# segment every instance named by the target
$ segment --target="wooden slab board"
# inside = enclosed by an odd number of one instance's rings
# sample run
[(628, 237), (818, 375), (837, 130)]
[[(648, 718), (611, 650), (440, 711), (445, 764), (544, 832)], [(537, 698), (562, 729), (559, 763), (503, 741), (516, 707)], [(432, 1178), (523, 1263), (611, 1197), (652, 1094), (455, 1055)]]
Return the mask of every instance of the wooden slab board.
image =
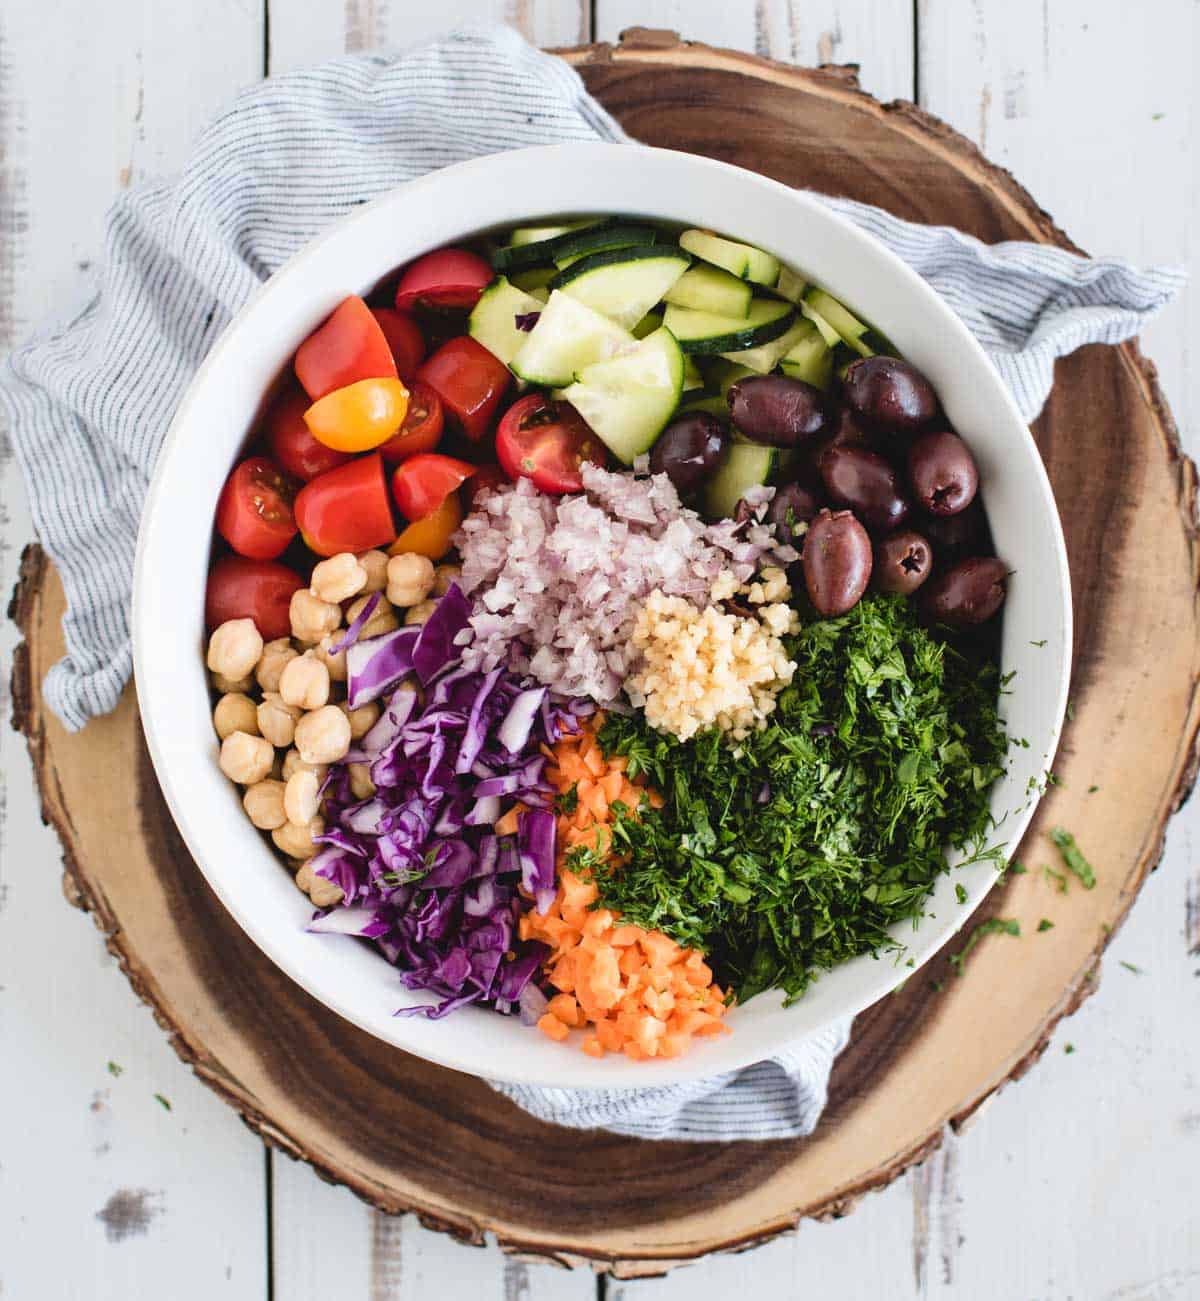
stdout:
[[(67, 898), (91, 912), (138, 994), (149, 1003), (180, 1055), (268, 1141), (388, 1212), (415, 1211), (424, 1223), (476, 1243), (489, 1231), (509, 1250), (638, 1276), (708, 1253), (753, 1246), (808, 1216), (838, 1216), (936, 1147), (946, 1124), (961, 1125), (994, 1091), (1036, 1062), (1054, 1025), (1092, 991), (1100, 955), (1160, 855), (1165, 824), (1193, 785), (1200, 722), (1197, 588), (1200, 565), (1193, 465), (1183, 456), (1151, 364), (1132, 346), (1087, 349), (1059, 364), (1053, 396), (1034, 429), (1063, 513), (1075, 593), (1076, 647), (1072, 712), (1050, 790), (1019, 853), (1031, 870), (997, 888), (980, 914), (1019, 918), (1024, 937), (985, 939), (957, 978), (943, 955), (857, 1021), (852, 1043), (833, 1073), (829, 1110), (810, 1141), (731, 1145), (651, 1144), (542, 1126), (477, 1082), (379, 1044), (316, 1003), (271, 965), (228, 917), (189, 858), (164, 807), (142, 738), (132, 689), (114, 714), (69, 737), (43, 706), (38, 685), (61, 651), (62, 586), (37, 547), (28, 548), (10, 611), (26, 637), (13, 666), (14, 724), (26, 734), (46, 814), (63, 839)], [(963, 138), (909, 104), (882, 105), (859, 91), (848, 69), (806, 70), (635, 30), (617, 47), (593, 46), (566, 52), (595, 93), (639, 140), (727, 159), (791, 183), (878, 203), (909, 219), (954, 224), (990, 241), (1017, 238), (1073, 246), (1028, 194)], [(1061, 894), (1039, 867), (1052, 861), (1046, 828), (1069, 826), (1097, 867), (1098, 887)]]

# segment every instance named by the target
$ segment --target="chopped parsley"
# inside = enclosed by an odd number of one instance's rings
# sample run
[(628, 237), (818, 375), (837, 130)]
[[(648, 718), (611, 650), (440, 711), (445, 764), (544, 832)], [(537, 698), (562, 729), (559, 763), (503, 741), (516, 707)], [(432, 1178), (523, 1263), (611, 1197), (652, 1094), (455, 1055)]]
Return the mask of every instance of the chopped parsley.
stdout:
[(1047, 639), (1039, 639), (1041, 640), (1031, 641), (1030, 645), (1037, 648), (1044, 648), (1047, 644)]
[(1047, 865), (1043, 867), (1043, 871), (1047, 879), (1055, 883), (1059, 893), (1065, 894), (1068, 893), (1068, 880), (1065, 874), (1061, 873)]
[(967, 892), (961, 883), (955, 883), (955, 890), (957, 901), (961, 904), (966, 904), (968, 897)]
[(895, 952), (890, 926), (923, 916), (926, 896), (947, 865), (943, 851), (948, 844), (976, 861), (1003, 862), (1002, 850), (987, 844), (993, 829), (987, 791), (1003, 771), (1008, 742), (997, 712), (999, 674), (991, 660), (968, 657), (921, 626), (911, 606), (901, 597), (874, 595), (838, 618), (812, 621), (785, 642), (797, 669), (792, 684), (781, 692), (768, 725), (731, 747), (715, 729), (682, 742), (652, 729), (641, 715), (610, 715), (598, 735), (603, 752), (626, 757), (630, 776), (644, 775), (666, 797), (663, 809), (614, 807), (612, 858), (577, 849), (569, 859), (574, 870), (595, 873), (603, 906), (618, 909), (629, 923), (662, 930), (684, 945), (701, 949), (742, 1000), (770, 987), (782, 988), (790, 1001), (802, 995), (817, 973), (863, 953)]
[(1145, 973), (1143, 969), (1134, 964), (1127, 961), (1121, 960), (1119, 964), (1121, 966), (1132, 973), (1139, 976)]
[(965, 960), (981, 939), (988, 935), (997, 934), (1004, 934), (1016, 937), (1021, 936), (1020, 925), (1017, 919), (992, 918), (974, 927), (962, 950), (949, 956), (949, 960), (957, 975), (962, 976)]
[(107, 1063), (107, 1070), (110, 1075), (115, 1078), (119, 1078), (122, 1073), (123, 1075), (124, 1068), (114, 1061), (110, 1060)]
[(1099, 785), (1094, 785), (1089, 786), (1087, 790), (1087, 794), (1097, 793), (1100, 789)]
[(160, 1093), (155, 1093), (153, 1096), (163, 1109), (169, 1112), (172, 1110), (172, 1106), (169, 1100)]
[(1042, 918), (1038, 924), (1037, 931), (1040, 933), (1050, 930), (1054, 928), (1054, 924), (1050, 919)]
[(1058, 848), (1067, 869), (1079, 878), (1085, 889), (1093, 889), (1097, 883), (1093, 868), (1078, 847), (1073, 834), (1058, 826), (1051, 831), (1050, 836), (1054, 844)]
[(579, 798), (577, 784), (572, 784), (570, 788), (556, 796), (554, 801), (556, 810), (561, 814), (569, 816), (576, 812)]
[(1073, 1043), (1069, 1042), (1064, 1044), (1064, 1053), (1068, 1055), (1072, 1054), (1076, 1051)]

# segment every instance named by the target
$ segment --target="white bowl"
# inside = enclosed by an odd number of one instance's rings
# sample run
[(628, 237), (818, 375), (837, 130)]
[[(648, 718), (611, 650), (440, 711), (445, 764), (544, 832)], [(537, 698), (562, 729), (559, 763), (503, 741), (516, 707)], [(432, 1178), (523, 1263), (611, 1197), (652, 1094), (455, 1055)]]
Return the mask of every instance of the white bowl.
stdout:
[[(133, 621), (137, 690), (149, 748), (167, 802), (193, 857), (224, 904), (263, 951), (309, 993), (363, 1029), (411, 1053), (466, 1072), (507, 1081), (577, 1087), (650, 1085), (698, 1078), (758, 1061), (795, 1039), (879, 1000), (943, 945), (995, 883), (995, 867), (977, 865), (940, 878), (923, 924), (896, 929), (906, 954), (859, 958), (821, 976), (804, 998), (786, 1010), (779, 995), (767, 993), (730, 1012), (731, 1035), (706, 1040), (680, 1059), (640, 1064), (612, 1054), (598, 1061), (489, 1010), (466, 1009), (440, 1021), (392, 1015), (413, 1000), (378, 953), (346, 937), (305, 933), (312, 910), (240, 807), (239, 793), (219, 771), (203, 659), (203, 602), (215, 502), (268, 390), (302, 341), (347, 294), (365, 291), (413, 256), (483, 230), (561, 213), (613, 212), (711, 227), (770, 250), (867, 317), (931, 378), (954, 425), (966, 435), (977, 459), (997, 550), (1014, 571), (1004, 615), (1002, 665), (1015, 676), (1004, 710), (1012, 735), (1029, 739), (1029, 749), (1013, 749), (1009, 774), (994, 790), (991, 804), (1005, 842), (1014, 847), (1032, 815), (1029, 782), (1040, 783), (1057, 746), (1067, 693), (1071, 646), (1069, 578), (1059, 519), (1040, 457), (1011, 397), (982, 350), (944, 301), (882, 245), (804, 194), (737, 167), (681, 153), (600, 143), (517, 150), (453, 166), (397, 189), (334, 224), (264, 284), (215, 344), (179, 408), (160, 455), (143, 516), (136, 563)], [(956, 882), (969, 894), (966, 906), (955, 901)]]

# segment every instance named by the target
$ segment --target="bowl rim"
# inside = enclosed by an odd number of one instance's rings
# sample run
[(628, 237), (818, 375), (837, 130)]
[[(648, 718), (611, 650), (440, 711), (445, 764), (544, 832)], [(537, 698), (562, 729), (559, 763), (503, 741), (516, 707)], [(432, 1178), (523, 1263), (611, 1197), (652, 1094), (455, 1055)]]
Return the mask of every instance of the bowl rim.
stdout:
[[(986, 352), (945, 300), (907, 264), (871, 234), (809, 193), (716, 159), (629, 143), (590, 142), (520, 148), (466, 160), (396, 186), (330, 223), (255, 290), (217, 338), (184, 392), (160, 449), (142, 512), (135, 557), (131, 620), (134, 668), (143, 730), (163, 795), (187, 848), (212, 889), (249, 938), (293, 981), (349, 1022), (400, 1049), (446, 1067), (508, 1083), (590, 1089), (684, 1082), (747, 1066), (770, 1055), (753, 1041), (738, 1045), (738, 1034), (723, 1037), (719, 1065), (701, 1051), (655, 1065), (653, 1079), (642, 1064), (608, 1058), (593, 1063), (595, 1079), (565, 1078), (525, 1063), (520, 1052), (503, 1062), (481, 1062), (448, 1047), (452, 1036), (427, 1036), (419, 1045), (397, 1027), (394, 1033), (289, 961), (272, 935), (273, 927), (244, 905), (239, 893), (209, 862), (206, 828), (176, 779), (167, 742), (164, 691), (149, 660), (156, 560), (150, 554), (161, 520), (173, 462), (190, 429), (193, 413), (214, 376), (219, 375), (229, 355), (252, 330), (264, 306), (283, 293), (329, 245), (338, 243), (367, 217), (400, 201), (414, 201), (445, 184), (448, 176), (486, 181), (515, 167), (552, 166), (566, 157), (572, 162), (637, 157), (665, 171), (680, 167), (705, 170), (739, 186), (783, 196), (856, 241), (864, 257), (882, 265), (912, 299), (915, 315), (952, 335), (988, 379), (1005, 422), (1020, 439), (1052, 537), (1052, 569), (1059, 595), (1056, 645), (1062, 646), (1053, 680), (1050, 726), (1043, 732), (1047, 768), (1059, 744), (1068, 695), (1073, 629), (1069, 568), (1061, 524), (1045, 469), (1027, 424)], [(906, 944), (917, 969), (955, 935), (995, 883), (994, 877), (972, 893), (948, 926), (929, 917)], [(842, 1017), (855, 1015), (892, 991), (909, 973), (901, 969), (823, 1020), (776, 1041), (777, 1051)], [(1031, 821), (1037, 801), (1030, 801), (1016, 817), (1014, 845)], [(556, 208), (537, 205), (547, 215), (588, 209), (566, 201)], [(481, 222), (450, 238), (462, 239), (495, 223)], [(598, 197), (593, 210), (614, 212)], [(405, 991), (397, 988), (397, 1005), (405, 1000)]]

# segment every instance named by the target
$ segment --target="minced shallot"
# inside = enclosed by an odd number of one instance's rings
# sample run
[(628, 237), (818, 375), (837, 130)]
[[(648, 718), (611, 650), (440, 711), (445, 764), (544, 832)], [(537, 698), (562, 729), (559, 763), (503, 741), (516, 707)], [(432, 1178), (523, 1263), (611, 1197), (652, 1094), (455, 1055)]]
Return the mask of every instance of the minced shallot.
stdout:
[(486, 671), (501, 665), (513, 672), (525, 673), (567, 695), (591, 697), (604, 707), (619, 704), (624, 681), (638, 668), (640, 653), (633, 644), (632, 632), (641, 605), (654, 590), (707, 606), (714, 581), (727, 570), (746, 583), (764, 561), (786, 566), (798, 557), (791, 547), (777, 543), (773, 529), (760, 521), (772, 490), (760, 490), (755, 519), (709, 523), (683, 504), (667, 476), (607, 471), (588, 463), (582, 470), (584, 493), (557, 497), (541, 493), (528, 479), (481, 493), (455, 540), (462, 558), (462, 589), (473, 598), (470, 639), (463, 652), (464, 667)]

